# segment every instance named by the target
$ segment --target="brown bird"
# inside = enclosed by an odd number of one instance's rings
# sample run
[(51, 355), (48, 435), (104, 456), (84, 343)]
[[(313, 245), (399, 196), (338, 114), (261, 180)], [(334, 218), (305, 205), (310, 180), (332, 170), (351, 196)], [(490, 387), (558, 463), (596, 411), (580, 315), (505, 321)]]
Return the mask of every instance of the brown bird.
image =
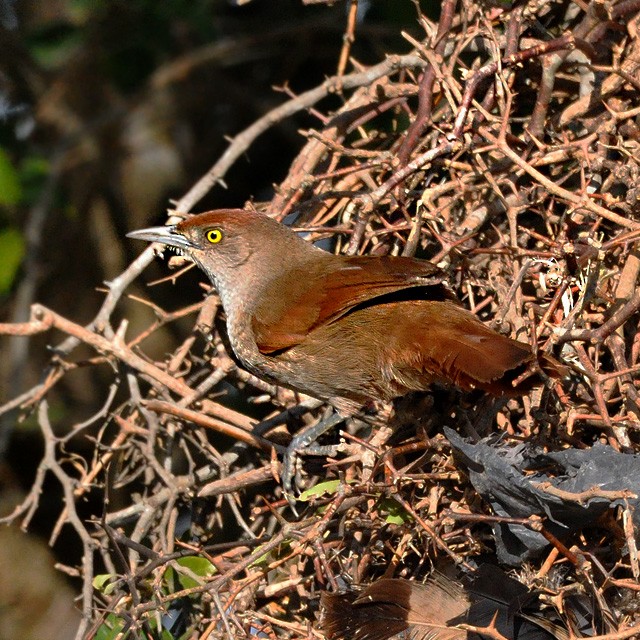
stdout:
[(509, 577), (494, 565), (482, 565), (471, 585), (464, 585), (437, 573), (423, 584), (404, 579), (382, 578), (366, 586), (364, 590), (339, 593), (322, 592), (320, 628), (328, 640), (389, 640), (393, 639), (428, 640), (479, 640), (484, 636), (457, 627), (466, 624), (485, 629), (493, 625), (501, 637), (517, 640), (568, 640), (570, 635), (565, 625), (553, 610), (542, 608), (538, 592), (529, 590), (521, 583)]
[[(355, 257), (330, 254), (310, 244), (285, 226), (261, 213), (232, 209), (223, 209), (192, 216), (175, 225), (145, 229), (129, 233), (128, 237), (161, 243), (177, 250), (195, 262), (210, 278), (219, 294), (226, 314), (229, 340), (238, 359), (251, 372), (263, 379), (329, 402), (343, 415), (353, 414), (372, 402), (387, 402), (413, 391), (423, 391), (433, 383), (451, 384), (466, 390), (477, 388), (496, 394), (523, 392), (525, 386), (514, 387), (513, 383), (536, 359), (529, 346), (494, 332), (458, 303), (444, 282), (445, 273), (429, 262), (407, 257)], [(542, 368), (557, 374), (559, 365), (551, 357), (543, 356), (538, 360)], [(306, 440), (296, 442), (296, 446), (307, 444)]]

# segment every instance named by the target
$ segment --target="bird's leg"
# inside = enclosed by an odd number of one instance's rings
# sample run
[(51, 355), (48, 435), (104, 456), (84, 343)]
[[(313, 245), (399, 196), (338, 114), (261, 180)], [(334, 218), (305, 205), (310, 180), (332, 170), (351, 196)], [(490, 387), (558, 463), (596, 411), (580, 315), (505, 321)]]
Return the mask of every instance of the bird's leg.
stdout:
[(290, 408), (283, 410), (278, 414), (261, 422), (254, 426), (252, 432), (256, 435), (263, 436), (277, 426), (286, 424), (290, 418), (296, 419), (311, 411), (315, 410), (322, 406), (323, 402), (313, 398), (309, 398)]
[(334, 455), (341, 445), (331, 445), (323, 446), (315, 444), (318, 438), (345, 420), (345, 417), (334, 411), (330, 416), (306, 427), (296, 434), (287, 448), (283, 460), (283, 465), (281, 474), (283, 489), (289, 503), (293, 504), (293, 482), (298, 456), (303, 455)]

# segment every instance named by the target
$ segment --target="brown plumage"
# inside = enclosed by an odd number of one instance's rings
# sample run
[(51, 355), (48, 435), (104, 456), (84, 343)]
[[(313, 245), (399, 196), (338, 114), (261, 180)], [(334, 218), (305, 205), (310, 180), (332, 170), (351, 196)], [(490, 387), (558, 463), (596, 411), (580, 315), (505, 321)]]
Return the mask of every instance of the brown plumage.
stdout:
[(458, 623), (466, 621), (464, 616), (469, 607), (469, 601), (461, 586), (438, 575), (426, 584), (422, 584), (401, 579), (380, 579), (367, 586), (363, 591), (337, 594), (326, 592), (321, 593), (321, 608), (320, 629), (328, 640), (387, 640), (395, 636), (412, 640), (466, 640), (467, 632), (454, 627)]
[[(528, 344), (511, 340), (490, 329), (457, 303), (444, 283), (444, 273), (429, 262), (403, 257), (340, 257), (318, 249), (276, 221), (258, 213), (229, 209), (195, 215), (174, 226), (145, 229), (128, 235), (135, 238), (162, 243), (182, 251), (205, 271), (219, 292), (227, 317), (228, 333), (232, 347), (242, 364), (259, 377), (328, 401), (344, 413), (353, 413), (370, 401), (388, 401), (413, 391), (425, 390), (434, 382), (454, 385), (464, 389), (479, 388), (496, 394), (520, 392), (531, 385), (531, 379), (522, 388), (514, 388), (513, 382), (535, 359)], [(563, 370), (551, 357), (540, 358), (542, 368), (557, 376)]]
[(494, 625), (500, 636), (512, 640), (568, 640), (570, 636), (566, 627), (552, 610), (542, 610), (537, 593), (529, 591), (523, 584), (507, 576), (495, 565), (483, 565), (470, 585), (465, 585), (436, 573), (424, 584), (403, 579), (382, 578), (366, 586), (363, 590), (338, 593), (322, 592), (319, 628), (328, 640), (444, 640), (480, 640), (484, 636), (458, 627), (465, 624), (483, 628)]

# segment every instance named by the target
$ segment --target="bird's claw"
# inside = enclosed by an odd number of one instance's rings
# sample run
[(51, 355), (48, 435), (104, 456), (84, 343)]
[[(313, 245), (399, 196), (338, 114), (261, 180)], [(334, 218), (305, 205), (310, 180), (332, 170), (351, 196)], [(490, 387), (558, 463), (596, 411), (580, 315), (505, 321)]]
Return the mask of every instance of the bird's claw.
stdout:
[(298, 515), (295, 507), (296, 499), (294, 485), (294, 480), (299, 455), (335, 455), (336, 445), (321, 446), (316, 444), (316, 439), (342, 422), (345, 418), (339, 414), (335, 413), (327, 418), (309, 426), (300, 431), (291, 441), (284, 454), (281, 478), (284, 495), (294, 514)]

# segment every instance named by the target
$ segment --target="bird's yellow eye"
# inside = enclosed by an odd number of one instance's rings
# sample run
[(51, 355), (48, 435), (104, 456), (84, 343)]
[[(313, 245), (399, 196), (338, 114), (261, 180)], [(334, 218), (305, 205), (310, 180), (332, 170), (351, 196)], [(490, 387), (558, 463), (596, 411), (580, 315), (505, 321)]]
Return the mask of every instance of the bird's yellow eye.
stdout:
[(219, 243), (222, 239), (223, 235), (221, 230), (217, 228), (213, 228), (206, 232), (206, 237), (207, 241), (213, 244)]

